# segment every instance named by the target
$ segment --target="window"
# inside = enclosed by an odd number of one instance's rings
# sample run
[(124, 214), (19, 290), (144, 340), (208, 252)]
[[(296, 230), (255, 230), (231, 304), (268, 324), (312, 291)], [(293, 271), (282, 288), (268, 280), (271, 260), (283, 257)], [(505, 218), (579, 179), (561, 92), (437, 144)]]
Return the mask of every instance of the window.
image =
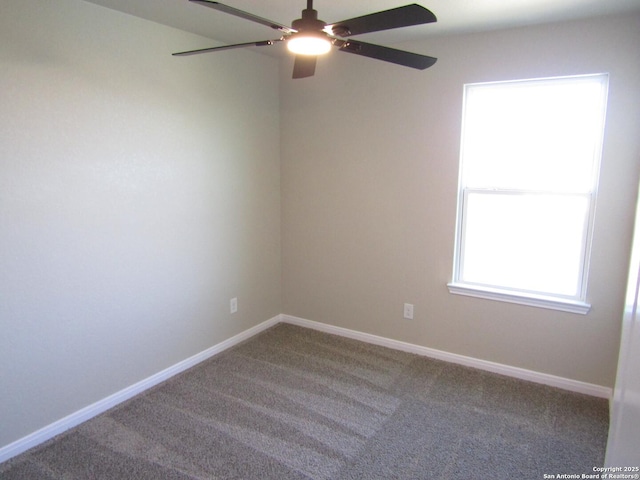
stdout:
[(449, 285), (450, 292), (586, 314), (590, 307), (586, 302), (586, 291), (590, 245), (605, 115), (608, 74), (465, 85), (462, 134), (457, 227), (453, 280)]

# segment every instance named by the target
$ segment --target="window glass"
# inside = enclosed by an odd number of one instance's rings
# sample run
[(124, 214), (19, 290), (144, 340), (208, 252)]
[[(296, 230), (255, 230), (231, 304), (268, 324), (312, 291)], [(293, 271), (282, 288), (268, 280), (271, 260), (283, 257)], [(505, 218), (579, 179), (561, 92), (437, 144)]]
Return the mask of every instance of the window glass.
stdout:
[(464, 236), (465, 252), (461, 273), (461, 281), (480, 285), (497, 286), (531, 292), (545, 293), (574, 297), (578, 295), (583, 256), (583, 240), (585, 236), (585, 217), (588, 211), (590, 198), (586, 196), (541, 195), (531, 194), (491, 194), (484, 192), (469, 192), (466, 197), (467, 206)]

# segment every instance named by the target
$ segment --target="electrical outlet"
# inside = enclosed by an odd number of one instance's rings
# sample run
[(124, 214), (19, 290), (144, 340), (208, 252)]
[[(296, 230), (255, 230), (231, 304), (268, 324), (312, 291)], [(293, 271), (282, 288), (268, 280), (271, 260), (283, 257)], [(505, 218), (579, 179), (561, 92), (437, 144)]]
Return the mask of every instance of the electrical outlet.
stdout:
[(235, 297), (230, 299), (230, 313), (232, 314), (237, 312), (238, 310), (238, 301), (237, 297)]
[(412, 304), (405, 303), (404, 306), (404, 318), (407, 319), (413, 319), (414, 317), (414, 305)]

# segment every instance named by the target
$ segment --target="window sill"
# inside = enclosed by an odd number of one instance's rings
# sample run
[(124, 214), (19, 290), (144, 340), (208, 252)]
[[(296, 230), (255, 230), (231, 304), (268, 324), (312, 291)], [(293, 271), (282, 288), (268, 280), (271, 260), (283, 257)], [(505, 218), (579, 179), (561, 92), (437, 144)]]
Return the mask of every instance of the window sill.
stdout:
[(546, 296), (513, 292), (489, 287), (473, 286), (465, 284), (453, 283), (447, 284), (450, 294), (470, 296), (480, 298), (524, 305), (586, 315), (589, 311), (592, 305), (582, 302)]

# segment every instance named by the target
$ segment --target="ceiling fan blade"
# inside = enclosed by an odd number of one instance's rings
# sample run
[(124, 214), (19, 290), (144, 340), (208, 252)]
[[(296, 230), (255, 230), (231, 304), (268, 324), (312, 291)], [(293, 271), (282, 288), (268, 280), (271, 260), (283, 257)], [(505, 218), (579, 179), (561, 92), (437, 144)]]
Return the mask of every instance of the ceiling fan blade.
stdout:
[(327, 25), (324, 30), (329, 34), (343, 37), (409, 26), (436, 22), (437, 18), (431, 11), (417, 4), (411, 4), (405, 6), (375, 13)]
[(341, 51), (393, 63), (400, 65), (422, 70), (428, 68), (437, 62), (436, 58), (383, 46), (350, 40), (333, 42)]
[(189, 0), (192, 2), (226, 13), (251, 21), (261, 24), (280, 31), (284, 33), (294, 33), (297, 31), (287, 26), (272, 21), (223, 4), (219, 2), (207, 0)]
[(314, 75), (317, 61), (317, 56), (301, 55), (296, 55), (294, 63), (293, 75), (292, 77), (293, 79), (309, 77)]
[(282, 39), (276, 39), (272, 40), (268, 40), (255, 42), (248, 42), (244, 43), (227, 45), (202, 49), (193, 50), (181, 52), (173, 53), (172, 56), (186, 56), (230, 49), (240, 48), (254, 46), (267, 46), (272, 45), (277, 42), (282, 41)]

